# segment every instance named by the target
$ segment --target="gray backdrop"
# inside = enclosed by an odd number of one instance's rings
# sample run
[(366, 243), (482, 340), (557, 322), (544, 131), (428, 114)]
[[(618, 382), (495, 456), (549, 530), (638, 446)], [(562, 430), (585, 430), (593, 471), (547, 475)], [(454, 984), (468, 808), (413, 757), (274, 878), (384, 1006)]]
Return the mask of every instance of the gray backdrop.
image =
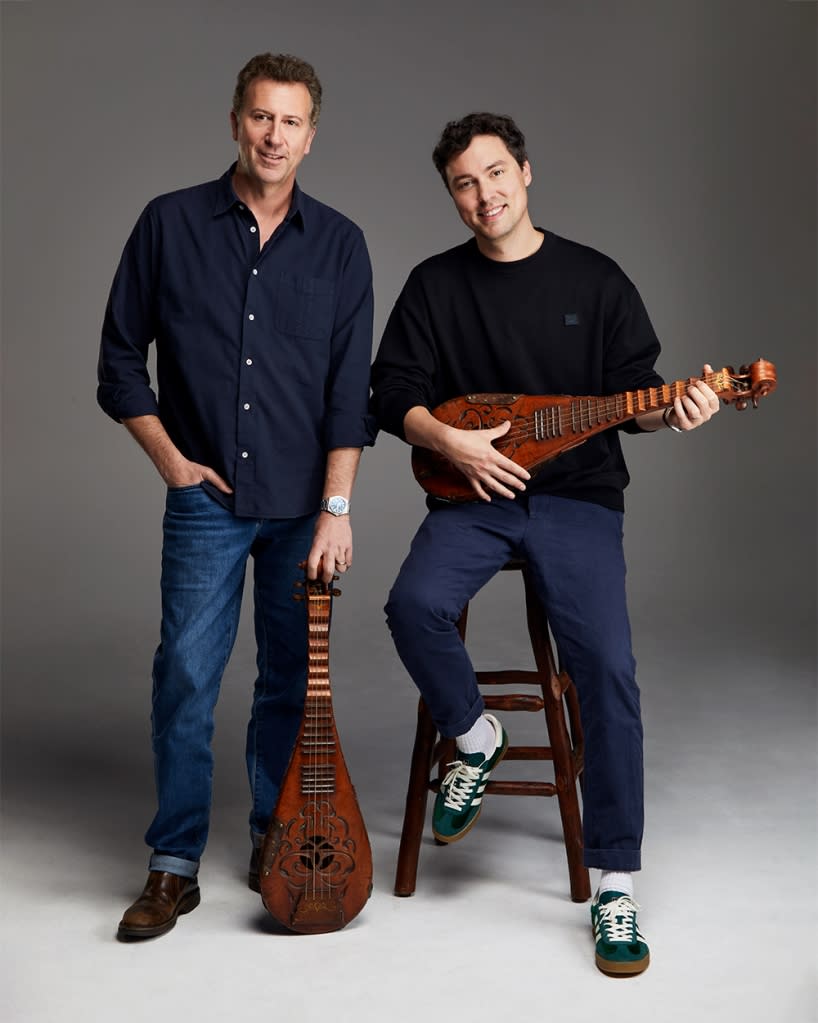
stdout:
[[(102, 309), (123, 242), (149, 197), (220, 175), (234, 157), (227, 116), (236, 72), (251, 54), (268, 49), (294, 52), (314, 62), (326, 91), (316, 143), (298, 176), (305, 189), (351, 216), (366, 233), (376, 274), (376, 338), (409, 269), (423, 257), (464, 240), (465, 232), (432, 166), (429, 155), (444, 121), (479, 108), (511, 113), (528, 136), (534, 178), (529, 197), (534, 222), (611, 254), (637, 283), (664, 347), (659, 369), (670, 379), (763, 356), (777, 364), (780, 386), (756, 411), (727, 409), (695, 435), (625, 438), (633, 482), (626, 495), (630, 604), (648, 719), (667, 690), (707, 708), (713, 690), (728, 680), (736, 693), (728, 713), (752, 720), (757, 693), (773, 687), (782, 713), (814, 734), (816, 271), (816, 5), (782, 0), (633, 0), (488, 4), (316, 2), (3, 2), (3, 697), (5, 805), (22, 844), (49, 835), (80, 859), (90, 848), (121, 856), (131, 882), (143, 871), (141, 836), (152, 806), (148, 729), (149, 667), (157, 636), (161, 482), (139, 448), (95, 405), (95, 366)], [(402, 444), (384, 435), (364, 457), (354, 498), (355, 562), (337, 606), (332, 650), (337, 709), (348, 760), (375, 830), (386, 820), (394, 841), (410, 744), (415, 694), (396, 659), (383, 623), (382, 604), (424, 507)], [(218, 706), (216, 816), (244, 856), (244, 780), (240, 753), (255, 655), (246, 613)], [(477, 601), (472, 647), (484, 663), (508, 661), (521, 638), (518, 583), (502, 578)], [(371, 772), (374, 753), (394, 757)], [(387, 887), (393, 864), (380, 867)], [(813, 785), (811, 765), (799, 783)]]

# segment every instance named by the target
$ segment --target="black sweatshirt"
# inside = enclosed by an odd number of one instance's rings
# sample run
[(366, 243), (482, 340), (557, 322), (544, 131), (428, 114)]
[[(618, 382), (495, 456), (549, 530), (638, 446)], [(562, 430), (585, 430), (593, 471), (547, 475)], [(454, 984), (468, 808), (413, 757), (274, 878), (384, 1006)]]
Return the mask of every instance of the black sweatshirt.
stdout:
[[(403, 439), (403, 417), (415, 405), (432, 409), (449, 398), (476, 392), (535, 394), (607, 395), (664, 383), (653, 367), (661, 348), (637, 290), (613, 260), (592, 249), (543, 231), (544, 240), (538, 252), (520, 261), (502, 262), (482, 256), (474, 239), (428, 259), (413, 269), (390, 315), (372, 370), (372, 407), (381, 428)], [(629, 480), (619, 440), (619, 431), (640, 432), (633, 420), (595, 436), (544, 466), (527, 485), (528, 493), (545, 493), (594, 502), (619, 511), (624, 507), (622, 493)]]

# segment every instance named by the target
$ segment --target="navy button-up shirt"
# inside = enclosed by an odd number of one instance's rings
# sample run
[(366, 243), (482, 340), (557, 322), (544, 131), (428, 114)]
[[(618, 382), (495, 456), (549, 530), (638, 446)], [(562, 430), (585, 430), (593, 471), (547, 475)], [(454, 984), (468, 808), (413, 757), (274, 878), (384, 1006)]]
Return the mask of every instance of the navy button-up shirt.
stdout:
[[(240, 517), (288, 518), (316, 511), (322, 494), (327, 451), (373, 444), (375, 430), (367, 409), (373, 311), (371, 268), (362, 231), (348, 219), (294, 187), (291, 205), (284, 221), (260, 251), (258, 224), (232, 188), (233, 166), (218, 180), (162, 196), (147, 205), (127, 242), (115, 276), (105, 314), (100, 352), (98, 402), (114, 420), (157, 414), (174, 443), (187, 459), (210, 466), (230, 484), (235, 494), (226, 496), (205, 482), (209, 493)], [(156, 341), (158, 399), (151, 386), (146, 360), (151, 342)]]

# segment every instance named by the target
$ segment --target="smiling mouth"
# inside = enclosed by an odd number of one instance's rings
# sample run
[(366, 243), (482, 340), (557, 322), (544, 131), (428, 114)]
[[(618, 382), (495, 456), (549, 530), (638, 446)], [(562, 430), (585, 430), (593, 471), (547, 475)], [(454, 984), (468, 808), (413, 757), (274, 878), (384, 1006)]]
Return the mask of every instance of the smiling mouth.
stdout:
[(284, 154), (270, 154), (259, 152), (259, 157), (262, 162), (270, 166), (274, 166), (285, 159)]
[(487, 220), (491, 220), (495, 219), (504, 211), (505, 207), (504, 205), (500, 205), (481, 211), (478, 214), (481, 219)]

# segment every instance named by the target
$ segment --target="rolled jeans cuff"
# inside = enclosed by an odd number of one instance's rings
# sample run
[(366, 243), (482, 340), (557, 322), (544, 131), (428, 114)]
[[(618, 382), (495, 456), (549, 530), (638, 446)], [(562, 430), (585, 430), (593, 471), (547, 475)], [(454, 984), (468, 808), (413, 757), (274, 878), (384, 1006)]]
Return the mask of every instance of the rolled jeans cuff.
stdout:
[(183, 877), (192, 879), (196, 877), (199, 869), (199, 861), (194, 861), (163, 854), (154, 853), (150, 859), (149, 869), (153, 871), (163, 871)]

